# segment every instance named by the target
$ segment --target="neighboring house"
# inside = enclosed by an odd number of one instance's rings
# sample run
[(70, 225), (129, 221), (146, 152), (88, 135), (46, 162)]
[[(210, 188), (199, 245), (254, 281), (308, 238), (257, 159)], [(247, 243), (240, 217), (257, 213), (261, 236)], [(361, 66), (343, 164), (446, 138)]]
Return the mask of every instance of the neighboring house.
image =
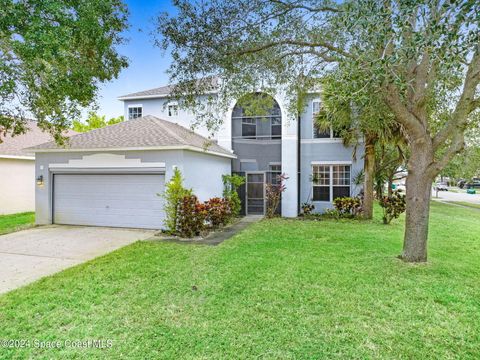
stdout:
[(24, 150), (25, 148), (40, 144), (52, 140), (52, 137), (38, 128), (35, 121), (29, 121), (28, 124), (29, 129), (26, 133), (12, 137), (9, 133), (5, 136), (1, 135), (0, 152), (0, 215), (22, 212), (33, 211), (35, 208), (35, 158), (33, 152)]
[(352, 159), (353, 149), (344, 146), (332, 131), (321, 133), (314, 126), (313, 115), (321, 109), (319, 94), (311, 93), (301, 115), (288, 112), (285, 96), (275, 96), (274, 105), (268, 115), (246, 116), (242, 108), (233, 101), (230, 109), (223, 115), (223, 122), (213, 141), (207, 140), (208, 130), (199, 127), (197, 135), (188, 129), (195, 120), (194, 114), (168, 99), (171, 88), (167, 86), (119, 97), (124, 104), (126, 122), (71, 137), (69, 148), (59, 148), (52, 143), (35, 147), (37, 159), (37, 176), (43, 176), (44, 184), (37, 187), (37, 223), (42, 224), (56, 223), (155, 228), (162, 227), (163, 201), (156, 193), (163, 193), (165, 181), (169, 181), (174, 167), (181, 168), (187, 187), (191, 187), (201, 200), (223, 195), (221, 175), (234, 172), (246, 176), (246, 185), (240, 191), (244, 214), (264, 214), (266, 184), (276, 182), (278, 174), (285, 173), (288, 177), (281, 204), (281, 216), (292, 217), (299, 215), (301, 202), (312, 202), (318, 212), (331, 208), (334, 197), (357, 195), (361, 187), (353, 185), (352, 178), (363, 169), (363, 149), (358, 149), (356, 159)]

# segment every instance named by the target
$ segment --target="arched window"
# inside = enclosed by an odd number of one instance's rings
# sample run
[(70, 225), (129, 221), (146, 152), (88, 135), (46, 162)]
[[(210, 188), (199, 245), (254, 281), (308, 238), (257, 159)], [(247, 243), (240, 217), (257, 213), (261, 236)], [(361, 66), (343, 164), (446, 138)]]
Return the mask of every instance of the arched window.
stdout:
[(255, 93), (240, 101), (235, 106), (232, 113), (233, 138), (264, 140), (275, 139), (281, 139), (281, 111), (277, 102), (269, 95), (262, 93)]

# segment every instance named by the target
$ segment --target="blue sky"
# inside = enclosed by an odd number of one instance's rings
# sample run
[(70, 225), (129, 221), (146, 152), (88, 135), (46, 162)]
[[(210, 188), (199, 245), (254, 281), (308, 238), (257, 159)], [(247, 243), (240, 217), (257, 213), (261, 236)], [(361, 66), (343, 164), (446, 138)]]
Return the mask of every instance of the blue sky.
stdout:
[(99, 93), (98, 103), (99, 107), (97, 114), (106, 115), (108, 118), (116, 116), (123, 115), (123, 107), (121, 102), (117, 100), (118, 96), (133, 92), (161, 86), (168, 83), (168, 77), (165, 73), (171, 61), (169, 53), (163, 53), (161, 49), (153, 45), (153, 39), (150, 32), (154, 30), (154, 18), (162, 11), (173, 12), (175, 10), (171, 4), (170, 0), (126, 0), (130, 13), (129, 20), (130, 28), (124, 35), (128, 39), (128, 43), (118, 48), (119, 53), (129, 58), (129, 67), (123, 70), (118, 79), (114, 79), (108, 83), (103, 84)]

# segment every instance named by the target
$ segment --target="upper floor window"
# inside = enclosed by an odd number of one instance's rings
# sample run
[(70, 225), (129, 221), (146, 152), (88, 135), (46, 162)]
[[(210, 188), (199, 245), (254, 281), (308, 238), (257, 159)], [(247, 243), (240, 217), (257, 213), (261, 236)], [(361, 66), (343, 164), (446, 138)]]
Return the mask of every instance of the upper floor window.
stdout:
[(318, 128), (314, 121), (313, 130), (313, 138), (331, 138), (332, 136), (332, 132), (330, 128), (328, 131), (323, 131)]
[(251, 138), (255, 138), (256, 136), (256, 119), (254, 118), (242, 118), (242, 137)]
[(320, 112), (321, 108), (320, 103), (321, 105), (320, 100), (313, 100), (312, 103), (312, 112), (313, 134), (313, 138), (316, 139), (320, 139), (339, 138), (339, 134), (331, 128), (327, 130), (321, 130), (317, 127), (316, 122), (316, 115)]
[(240, 138), (261, 140), (280, 139), (282, 130), (281, 121), (281, 113), (280, 106), (274, 98), (267, 94), (263, 93), (246, 94), (244, 98), (240, 99), (233, 109), (232, 114), (232, 137), (236, 139)]
[(170, 117), (174, 116), (178, 116), (178, 105), (176, 104), (169, 104), (168, 107), (168, 116)]
[(313, 116), (314, 116), (320, 112), (320, 100), (313, 100), (312, 103), (312, 112)]
[(276, 139), (281, 138), (281, 117), (272, 117), (271, 120), (271, 131), (272, 139)]
[(129, 106), (128, 109), (128, 119), (134, 119), (140, 117), (142, 117), (142, 106), (140, 105), (136, 105), (134, 106)]
[(313, 199), (313, 201), (328, 201), (330, 202), (339, 197), (350, 197), (351, 173), (351, 165), (312, 165)]

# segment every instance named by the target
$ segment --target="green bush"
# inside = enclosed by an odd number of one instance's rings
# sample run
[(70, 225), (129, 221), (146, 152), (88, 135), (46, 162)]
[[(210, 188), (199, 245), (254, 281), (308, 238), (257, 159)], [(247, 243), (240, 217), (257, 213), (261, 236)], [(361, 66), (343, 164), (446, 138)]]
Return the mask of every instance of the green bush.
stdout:
[(359, 216), (362, 211), (362, 200), (358, 197), (343, 197), (341, 198), (335, 198), (333, 202), (335, 209), (338, 213), (340, 217), (352, 217)]
[(406, 209), (406, 196), (399, 191), (394, 191), (391, 197), (383, 196), (380, 200), (380, 205), (383, 209), (383, 224), (389, 224), (394, 218), (398, 218)]
[(305, 202), (307, 203), (302, 203), (301, 206), (302, 212), (304, 215), (308, 215), (312, 214), (312, 213), (315, 208), (315, 206), (311, 203)]
[(176, 232), (178, 236), (190, 238), (190, 237), (201, 235), (205, 228), (205, 223), (208, 213), (205, 205), (200, 203), (195, 195), (187, 195), (181, 199), (178, 206), (177, 219), (177, 225)]
[(173, 234), (177, 232), (177, 227), (178, 207), (181, 200), (186, 196), (192, 195), (192, 190), (184, 188), (183, 183), (183, 179), (180, 171), (175, 167), (174, 173), (171, 179), (167, 184), (164, 194), (157, 194), (165, 199), (164, 212), (165, 210), (165, 219), (164, 224), (167, 230), (168, 231)]
[(245, 177), (234, 174), (232, 175), (223, 175), (222, 179), (224, 187), (223, 193), (223, 197), (229, 201), (231, 209), (232, 216), (236, 217), (240, 214), (241, 206), (241, 200), (238, 194), (238, 188), (245, 183)]

